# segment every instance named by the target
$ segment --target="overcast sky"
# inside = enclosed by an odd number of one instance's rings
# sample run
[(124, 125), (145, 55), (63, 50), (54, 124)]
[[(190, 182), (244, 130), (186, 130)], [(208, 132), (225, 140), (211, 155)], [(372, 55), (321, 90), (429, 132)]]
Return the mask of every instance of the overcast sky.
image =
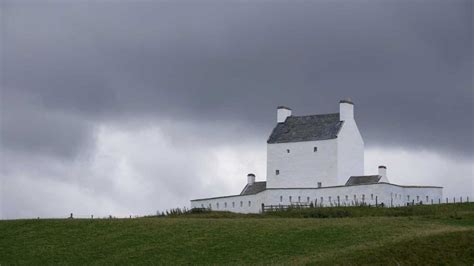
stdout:
[(351, 97), (355, 103), (355, 115), (366, 145), (366, 174), (376, 173), (378, 164), (388, 165), (389, 181), (400, 184), (442, 185), (446, 196), (474, 196), (473, 21), (473, 2), (469, 0), (359, 1), (112, 1), (5, 1), (1, 3), (0, 26), (1, 63), (0, 148), (0, 218), (43, 217), (63, 217), (72, 212), (79, 216), (142, 215), (177, 206), (188, 206), (191, 198), (238, 194), (246, 182), (246, 173), (255, 172), (258, 180), (265, 180), (266, 141), (276, 122), (276, 105), (290, 106), (296, 115), (337, 112), (339, 99)]

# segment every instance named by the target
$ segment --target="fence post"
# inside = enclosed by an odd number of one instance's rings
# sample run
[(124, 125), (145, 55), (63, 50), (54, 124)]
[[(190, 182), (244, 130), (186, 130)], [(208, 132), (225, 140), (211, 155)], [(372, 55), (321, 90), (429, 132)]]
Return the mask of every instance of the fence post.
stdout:
[(469, 202), (469, 196), (467, 196), (467, 201), (465, 202)]
[(439, 204), (441, 204), (441, 199), (439, 198), (438, 202), (439, 200)]
[(455, 197), (453, 197), (453, 203), (456, 203)]
[(261, 205), (262, 209), (262, 213), (264, 213), (265, 209), (264, 208), (265, 206), (263, 202)]
[(378, 205), (378, 196), (376, 196), (376, 208)]
[(73, 219), (73, 213), (70, 213), (70, 217), (68, 218)]
[(431, 205), (433, 205), (433, 199), (431, 199)]
[(446, 204), (450, 203), (448, 202), (448, 198), (446, 198)]
[(462, 195), (460, 198), (460, 203), (462, 203)]

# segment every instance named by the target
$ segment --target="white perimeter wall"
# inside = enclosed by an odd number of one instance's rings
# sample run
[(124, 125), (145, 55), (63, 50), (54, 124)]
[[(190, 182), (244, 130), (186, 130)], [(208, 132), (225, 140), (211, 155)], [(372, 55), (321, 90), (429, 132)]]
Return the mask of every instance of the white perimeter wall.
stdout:
[[(320, 206), (337, 206), (338, 204), (342, 206), (349, 206), (354, 204), (363, 202), (367, 204), (373, 205), (382, 203), (387, 207), (405, 206), (409, 203), (415, 202), (416, 203), (431, 204), (431, 199), (435, 205), (442, 199), (442, 188), (434, 187), (403, 187), (387, 183), (380, 183), (368, 185), (314, 188), (272, 189), (268, 189), (256, 195), (235, 196), (197, 200), (191, 201), (191, 207), (202, 208), (200, 207), (210, 208), (216, 211), (228, 211), (240, 213), (260, 213), (262, 202), (266, 205), (277, 205), (308, 204), (311, 202)], [(242, 208), (240, 203), (242, 200)], [(249, 207), (249, 200), (251, 203)]]
[[(306, 187), (317, 187), (317, 183), (321, 182), (323, 186), (332, 186), (337, 185), (337, 142), (335, 138), (330, 140), (312, 141), (287, 143), (267, 144), (267, 188), (283, 188)], [(317, 147), (317, 152), (314, 152), (314, 147)], [(279, 170), (279, 175), (276, 175), (276, 170)], [(289, 154), (286, 150), (290, 150)]]
[(195, 200), (191, 201), (191, 208), (209, 208), (215, 211), (229, 211), (239, 213), (259, 213), (261, 210), (261, 206), (263, 198), (263, 192), (258, 194), (252, 195), (238, 196), (232, 196), (215, 198), (199, 200)]

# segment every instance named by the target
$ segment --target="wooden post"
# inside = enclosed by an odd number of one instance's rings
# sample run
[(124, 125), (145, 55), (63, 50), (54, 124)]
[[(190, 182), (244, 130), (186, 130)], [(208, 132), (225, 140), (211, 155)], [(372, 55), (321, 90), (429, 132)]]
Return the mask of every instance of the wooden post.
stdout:
[(462, 203), (462, 195), (460, 198), (460, 203)]
[(375, 204), (377, 208), (378, 204), (378, 196), (376, 196), (376, 204)]
[(433, 199), (431, 199), (431, 205), (433, 205)]
[(467, 201), (465, 202), (469, 202), (469, 196), (467, 196)]
[(265, 208), (264, 210), (265, 206), (263, 202), (261, 205), (262, 211), (263, 214), (265, 210)]
[(453, 203), (456, 203), (455, 197), (453, 197)]
[(68, 218), (73, 219), (73, 213), (70, 213), (70, 217)]
[(441, 199), (439, 198), (438, 202), (439, 200), (439, 204), (441, 204)]
[(446, 205), (448, 202), (448, 198), (446, 198)]

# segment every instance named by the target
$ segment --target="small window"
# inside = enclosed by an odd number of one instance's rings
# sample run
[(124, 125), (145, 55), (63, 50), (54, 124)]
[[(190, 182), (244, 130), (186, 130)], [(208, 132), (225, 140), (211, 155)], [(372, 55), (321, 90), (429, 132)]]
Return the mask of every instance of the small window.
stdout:
[(419, 200), (419, 196), (416, 196), (417, 200), (418, 202)]
[(243, 207), (243, 201), (240, 201), (240, 207)]
[(354, 195), (354, 200), (356, 200), (356, 195)]
[(286, 153), (290, 153), (290, 149), (285, 150), (288, 152)]
[(374, 197), (372, 193), (371, 195), (371, 200), (373, 200), (373, 196)]
[(216, 203), (216, 206), (218, 210), (219, 208), (219, 203)]
[(318, 189), (319, 188), (323, 187), (322, 186), (322, 183), (321, 182), (317, 182)]
[(347, 200), (348, 202), (348, 198), (349, 198), (347, 194), (345, 197), (346, 202)]
[(225, 202), (224, 205), (225, 208), (227, 208), (227, 202)]
[(301, 197), (299, 195), (298, 197), (298, 202), (302, 201), (301, 200)]
[(248, 201), (248, 206), (251, 207), (251, 201)]
[(293, 201), (292, 200), (292, 196), (289, 196), (289, 202)]
[(328, 197), (329, 202), (331, 202), (331, 196)]
[(364, 202), (365, 198), (365, 194), (362, 194), (362, 199)]
[(314, 147), (313, 150), (313, 152), (317, 152), (318, 148), (316, 147)]
[(310, 197), (307, 197), (307, 202), (310, 202)]
[(235, 202), (232, 202), (232, 208), (235, 208)]
[(408, 194), (407, 196), (407, 200), (409, 201), (410, 200), (410, 196)]
[(211, 208), (211, 203), (209, 203), (209, 208)]
[(204, 208), (204, 204), (201, 204), (201, 208)]
[(277, 175), (279, 175), (280, 171), (278, 170), (276, 170), (275, 173)]
[(429, 197), (427, 195), (426, 198), (426, 202), (428, 202)]
[(284, 201), (283, 200), (283, 196), (280, 196), (280, 202)]

